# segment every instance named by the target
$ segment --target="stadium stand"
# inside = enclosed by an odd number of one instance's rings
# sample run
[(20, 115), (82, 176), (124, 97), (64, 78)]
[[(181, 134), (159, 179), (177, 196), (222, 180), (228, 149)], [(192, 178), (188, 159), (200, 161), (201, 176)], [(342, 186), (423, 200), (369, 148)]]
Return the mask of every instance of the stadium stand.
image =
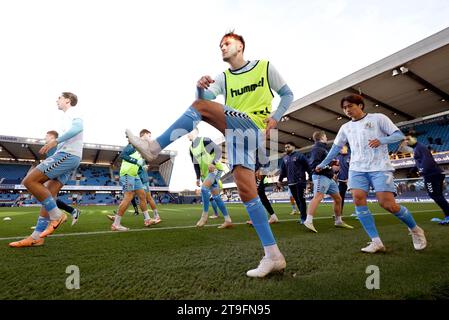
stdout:
[(160, 173), (156, 171), (152, 171), (148, 172), (149, 176), (149, 180), (150, 186), (167, 186), (167, 185), (164, 180)]
[(0, 191), (0, 207), (5, 206), (11, 206), (15, 203), (19, 196), (19, 194), (10, 192), (11, 191)]
[(0, 164), (0, 178), (2, 184), (19, 184), (26, 175), (29, 170), (31, 167), (31, 165), (21, 164)]
[(108, 167), (104, 167), (92, 166), (89, 165), (85, 166), (80, 166), (78, 171), (81, 175), (81, 177), (79, 185), (101, 186), (114, 185), (110, 175), (110, 171)]
[[(405, 134), (413, 130), (417, 135), (418, 142), (428, 146), (432, 151), (437, 152), (441, 152), (449, 150), (449, 115), (444, 115), (429, 119), (425, 121), (413, 121), (402, 125), (398, 125), (401, 130)], [(389, 152), (397, 152), (400, 143), (396, 143), (389, 145)]]
[[(117, 205), (121, 199), (122, 188), (119, 183), (119, 173), (120, 161), (118, 157), (123, 147), (106, 145), (84, 144), (82, 163), (63, 188), (59, 196), (61, 200), (67, 203), (72, 203), (75, 198), (78, 205)], [(44, 143), (40, 139), (5, 136), (0, 136), (0, 206), (33, 205), (38, 205), (38, 201), (27, 193), (21, 182), (31, 167), (43, 159), (38, 159), (38, 152)], [(177, 152), (164, 150), (152, 164), (149, 172), (150, 182), (150, 191), (159, 193), (155, 200), (160, 203), (177, 203), (177, 197), (168, 193), (170, 181), (174, 163), (171, 158), (176, 156)]]

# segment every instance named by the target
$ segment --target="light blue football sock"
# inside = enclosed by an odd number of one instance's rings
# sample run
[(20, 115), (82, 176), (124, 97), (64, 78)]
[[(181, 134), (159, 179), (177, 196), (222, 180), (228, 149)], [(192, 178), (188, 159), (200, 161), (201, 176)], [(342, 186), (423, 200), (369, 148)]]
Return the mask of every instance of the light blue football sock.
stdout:
[(51, 195), (41, 202), (41, 203), (44, 207), (47, 212), (49, 212), (55, 208), (57, 207), (56, 201), (55, 201)]
[(210, 200), (210, 191), (209, 189), (205, 187), (201, 187), (202, 200), (203, 204), (203, 212), (208, 212), (209, 208)]
[(356, 212), (360, 222), (368, 235), (372, 239), (377, 238), (380, 236), (379, 235), (376, 228), (374, 219), (372, 215), (367, 206), (356, 206), (355, 209)]
[(400, 211), (394, 214), (396, 217), (408, 226), (408, 228), (413, 229), (415, 228), (417, 224), (416, 223), (413, 217), (406, 207), (402, 206), (400, 206)]
[(259, 197), (257, 197), (249, 201), (244, 203), (245, 206), (250, 218), (262, 244), (264, 247), (269, 246), (276, 244), (272, 231), (269, 225), (267, 215), (264, 207)]
[(193, 130), (196, 126), (202, 119), (201, 115), (194, 107), (190, 106), (168, 129), (160, 136), (155, 140), (160, 144), (161, 149), (163, 149), (170, 144), (179, 138)]
[(216, 202), (213, 197), (210, 202), (213, 208), (214, 213), (217, 217), (218, 215), (218, 207)]
[(31, 235), (31, 236), (34, 240), (38, 240), (39, 239), (42, 232), (46, 229), (49, 224), (50, 220), (49, 217), (45, 217), (39, 216), (34, 230)]
[(35, 229), (36, 232), (42, 233), (47, 227), (50, 221), (51, 220), (47, 217), (45, 217), (39, 216), (37, 222)]
[(221, 195), (214, 195), (213, 198), (215, 201), (218, 207), (222, 213), (224, 217), (228, 216), (228, 212), (226, 207), (223, 201), (220, 196)]

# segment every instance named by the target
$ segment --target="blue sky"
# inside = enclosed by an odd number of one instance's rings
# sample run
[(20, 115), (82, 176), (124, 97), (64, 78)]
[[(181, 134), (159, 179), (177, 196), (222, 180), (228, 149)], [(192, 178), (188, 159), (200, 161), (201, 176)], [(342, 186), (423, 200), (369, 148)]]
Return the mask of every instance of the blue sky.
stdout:
[[(449, 1), (369, 1), (330, 0), (306, 1), (175, 1), (152, 2), (140, 0), (39, 0), (18, 0), (0, 2), (0, 27), (3, 31), (0, 70), (2, 124), (0, 134), (34, 137), (41, 137), (49, 129), (56, 128), (59, 116), (55, 101), (61, 91), (72, 91), (78, 94), (85, 119), (85, 142), (126, 145), (124, 130), (128, 127), (137, 131), (147, 127), (157, 136), (187, 108), (194, 98), (195, 84), (198, 78), (206, 74), (215, 76), (228, 67), (221, 59), (218, 43), (222, 35), (231, 28), (245, 37), (246, 43), (245, 58), (250, 59), (269, 59), (283, 75), (297, 99), (449, 26)], [(180, 156), (176, 161), (172, 189), (194, 188), (194, 175), (187, 152), (188, 144), (185, 138), (168, 147), (179, 151)], [(206, 124), (200, 126), (201, 133), (216, 138), (221, 135)]]

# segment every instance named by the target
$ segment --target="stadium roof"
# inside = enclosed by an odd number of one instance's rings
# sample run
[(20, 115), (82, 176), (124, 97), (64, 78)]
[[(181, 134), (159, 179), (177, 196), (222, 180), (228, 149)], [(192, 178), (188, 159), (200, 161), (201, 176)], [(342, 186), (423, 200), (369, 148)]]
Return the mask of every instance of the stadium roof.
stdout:
[[(40, 148), (44, 145), (44, 141), (40, 139), (9, 136), (0, 135), (0, 160), (8, 160), (35, 161), (43, 158), (39, 153)], [(116, 165), (120, 154), (124, 147), (121, 146), (84, 143), (83, 152), (82, 163), (105, 165)], [(163, 150), (160, 154), (157, 159), (151, 162), (151, 167), (157, 167), (171, 158), (177, 155), (176, 151)]]
[(340, 108), (340, 102), (341, 98), (353, 93), (361, 94), (365, 99), (365, 111), (383, 113), (397, 123), (411, 120), (449, 110), (449, 27), (439, 32), (402, 50), (345, 77), (327, 86), (293, 102), (279, 124), (279, 150), (283, 150), (283, 145), (289, 141), (294, 141), (298, 148), (308, 147), (312, 144), (311, 136), (315, 130), (324, 130), (327, 134), (329, 140), (333, 140), (340, 127), (348, 120)]

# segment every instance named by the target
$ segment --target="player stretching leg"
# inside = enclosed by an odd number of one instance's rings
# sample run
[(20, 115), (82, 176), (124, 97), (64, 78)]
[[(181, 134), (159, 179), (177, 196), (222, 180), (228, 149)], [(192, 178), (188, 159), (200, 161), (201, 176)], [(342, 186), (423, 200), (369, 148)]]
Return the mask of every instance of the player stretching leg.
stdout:
[[(247, 272), (248, 277), (264, 277), (272, 272), (283, 270), (286, 266), (285, 260), (277, 245), (269, 224), (264, 208), (258, 196), (254, 175), (256, 151), (270, 134), (270, 130), (274, 129), (293, 99), (293, 94), (286, 83), (274, 67), (267, 61), (245, 61), (243, 55), (245, 44), (241, 36), (231, 32), (222, 37), (220, 44), (223, 60), (230, 64), (230, 69), (213, 79), (209, 76), (203, 76), (197, 83), (198, 99), (187, 109), (183, 115), (158, 138), (150, 142), (141, 139), (127, 130), (128, 139), (142, 154), (148, 161), (155, 158), (159, 152), (182, 135), (192, 131), (202, 119), (216, 128), (225, 135), (232, 172), (240, 195), (264, 249), (265, 254), (258, 267)], [(271, 89), (278, 93), (281, 97), (279, 106), (274, 114), (270, 116), (273, 95)], [(226, 95), (226, 106), (210, 101), (216, 98), (218, 94)]]

